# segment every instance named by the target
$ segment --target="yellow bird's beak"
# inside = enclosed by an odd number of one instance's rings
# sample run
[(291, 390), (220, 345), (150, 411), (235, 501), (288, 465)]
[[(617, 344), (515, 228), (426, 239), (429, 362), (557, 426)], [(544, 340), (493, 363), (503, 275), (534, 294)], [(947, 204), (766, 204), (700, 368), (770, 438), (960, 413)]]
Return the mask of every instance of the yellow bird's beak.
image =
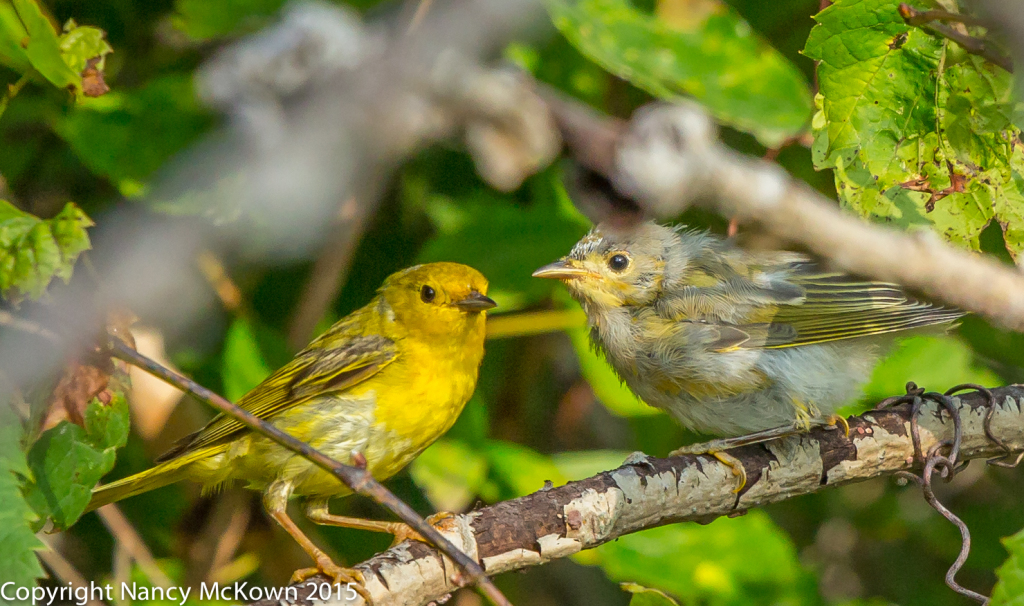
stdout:
[(491, 309), (497, 306), (496, 302), (488, 297), (476, 291), (473, 291), (467, 296), (453, 304), (461, 310), (469, 312), (477, 312)]
[(532, 276), (538, 278), (567, 280), (587, 277), (592, 275), (590, 271), (577, 266), (574, 260), (568, 258), (564, 258), (544, 266), (533, 272)]

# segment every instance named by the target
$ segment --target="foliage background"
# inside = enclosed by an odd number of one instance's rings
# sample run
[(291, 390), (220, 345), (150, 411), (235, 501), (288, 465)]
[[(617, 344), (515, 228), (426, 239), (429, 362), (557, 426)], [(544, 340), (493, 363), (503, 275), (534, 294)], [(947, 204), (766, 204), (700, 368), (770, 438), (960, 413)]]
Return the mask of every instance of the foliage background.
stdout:
[[(724, 140), (744, 153), (773, 156), (788, 172), (866, 217), (900, 226), (934, 228), (951, 241), (1005, 260), (1021, 250), (1023, 208), (1019, 106), (1009, 96), (1009, 75), (927, 33), (904, 25), (891, 1), (845, 0), (818, 16), (819, 0), (636, 0), (553, 0), (548, 4), (556, 32), (508, 47), (504, 59), (608, 114), (624, 117), (651, 99), (692, 95), (722, 123)], [(40, 14), (101, 29), (114, 52), (104, 59), (108, 94), (90, 99), (46, 82), (77, 75), (31, 67), (0, 39), (0, 84), (20, 87), (0, 117), (0, 197), (14, 204), (0, 213), (0, 277), (6, 310), (31, 308), (53, 274), (64, 277), (83, 248), (80, 230), (118, 204), (144, 207), (145, 186), (159, 168), (221, 120), (196, 102), (191, 75), (218, 46), (273, 22), (283, 0), (95, 0), (89, 3), (49, 0)], [(660, 603), (661, 595), (616, 584), (630, 581), (663, 591), (684, 604), (875, 604), (934, 605), (966, 603), (941, 582), (961, 543), (956, 529), (928, 508), (917, 490), (880, 480), (794, 499), (736, 519), (656, 528), (546, 566), (496, 580), (514, 602), (530, 605)], [(424, 514), (506, 499), (616, 466), (633, 450), (659, 456), (696, 439), (630, 395), (589, 347), (581, 327), (566, 332), (490, 341), (476, 394), (454, 429), (389, 486)], [(425, 151), (401, 166), (353, 257), (349, 274), (322, 327), (366, 302), (387, 274), (414, 263), (442, 259), (472, 264), (487, 274), (502, 314), (573, 306), (558, 286), (528, 277), (533, 269), (562, 255), (590, 227), (562, 188), (562, 164), (548, 168), (508, 195), (484, 185), (463, 149), (444, 145)], [(258, 585), (282, 584), (294, 569), (308, 565), (302, 552), (264, 518), (254, 494), (235, 490), (203, 499), (193, 486), (177, 485), (127, 500), (120, 507), (174, 583), (245, 580)], [(284, 337), (304, 284), (311, 278), (312, 259), (235, 266), (231, 278), (243, 294), (240, 308), (211, 307), (190, 331), (161, 344), (172, 364), (230, 398), (237, 398), (292, 355)], [(1024, 381), (1024, 339), (969, 317), (953, 335), (905, 340), (880, 366), (857, 409), (902, 390), (908, 379), (938, 391), (964, 381), (992, 385)], [(960, 583), (989, 594), (1008, 554), (999, 541), (1024, 527), (1024, 483), (1019, 472), (973, 464), (939, 495), (973, 530), (974, 549)], [(19, 475), (0, 474), (0, 521), (13, 547), (0, 557), (2, 575), (33, 575), (32, 536), (14, 532), (43, 513), (59, 520), (65, 509), (40, 505), (27, 478), (47, 476), (61, 463), (33, 453), (9, 417), (0, 426), (0, 462)], [(193, 401), (168, 398), (138, 379), (130, 396), (134, 429), (118, 452), (111, 478), (137, 471), (211, 414)], [(152, 579), (119, 554), (109, 530), (91, 513), (65, 532), (48, 538), (88, 580)], [(115, 419), (95, 420), (69, 439), (93, 458), (96, 478), (109, 469), (123, 437)], [(389, 539), (353, 530), (309, 529), (341, 561), (356, 563), (387, 546)], [(18, 255), (35, 254), (27, 265), (38, 269), (47, 232), (60, 246), (48, 252), (51, 271), (19, 275)], [(372, 20), (396, 12), (395, 4), (358, 0), (346, 3)], [(728, 219), (691, 211), (679, 220), (724, 234)], [(387, 513), (360, 499), (347, 499), (335, 511), (382, 519)], [(1009, 582), (1024, 556), (1017, 538), (1000, 599), (1021, 599)], [(159, 318), (140, 318), (146, 337), (160, 342)], [(0, 22), (30, 3), (0, 0)], [(476, 604), (477, 596), (463, 591), (456, 604)]]

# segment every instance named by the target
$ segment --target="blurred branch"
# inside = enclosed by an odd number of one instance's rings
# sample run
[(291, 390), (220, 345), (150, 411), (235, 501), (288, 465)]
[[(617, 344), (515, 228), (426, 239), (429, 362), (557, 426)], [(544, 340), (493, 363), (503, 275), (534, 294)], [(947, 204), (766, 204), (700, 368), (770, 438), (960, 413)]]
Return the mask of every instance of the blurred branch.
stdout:
[(366, 469), (346, 465), (327, 456), (305, 443), (184, 376), (174, 372), (143, 356), (118, 339), (112, 339), (110, 345), (112, 356), (143, 369), (191, 394), (224, 414), (236, 419), (249, 429), (269, 438), (276, 443), (304, 457), (337, 478), (354, 492), (370, 498), (387, 508), (420, 534), (438, 547), (468, 573), (469, 581), (478, 585), (494, 604), (501, 606), (511, 606), (508, 601), (487, 577), (480, 565), (438, 532), (434, 527), (427, 523), (410, 507), (375, 480)]
[(160, 569), (151, 553), (142, 539), (128, 520), (116, 505), (110, 504), (100, 508), (96, 512), (104, 524), (118, 543), (135, 562), (154, 586), (166, 589), (173, 586), (171, 579)]
[(46, 544), (47, 548), (37, 552), (39, 557), (60, 583), (69, 585), (86, 596), (85, 606), (105, 606), (104, 602), (95, 598), (91, 583), (56, 549), (53, 539), (41, 532), (39, 537), (42, 542)]
[[(740, 495), (733, 493), (737, 481), (730, 468), (709, 456), (686, 456), (632, 460), (615, 470), (446, 519), (438, 527), (465, 551), (475, 555), (491, 575), (538, 565), (601, 545), (618, 537), (668, 523), (691, 522), (706, 523), (718, 517), (742, 515), (746, 510), (833, 487), (906, 471), (921, 465), (916, 452), (927, 453), (955, 434), (950, 414), (935, 402), (926, 400), (912, 425), (910, 403), (850, 417), (850, 435), (818, 428), (805, 435), (727, 451), (743, 464), (749, 480)], [(375, 606), (427, 604), (457, 589), (448, 579), (446, 564), (437, 550), (419, 542), (405, 542), (356, 566), (363, 572)], [(995, 409), (988, 408), (986, 396), (978, 392), (952, 397), (962, 424), (958, 461), (1006, 455), (998, 441), (1014, 452), (1024, 451), (1024, 385), (993, 389)], [(315, 606), (324, 604), (316, 599), (301, 600), (310, 590), (299, 587), (299, 603)], [(993, 440), (986, 435), (986, 414), (992, 410), (989, 426)], [(913, 424), (921, 441), (915, 450)], [(278, 606), (276, 602), (257, 603), (261, 606)]]
[(304, 289), (289, 327), (287, 337), (289, 346), (294, 350), (298, 350), (305, 346), (313, 336), (316, 326), (337, 296), (344, 282), (351, 259), (365, 229), (368, 216), (373, 210), (368, 204), (361, 204), (355, 197), (351, 197), (340, 206), (336, 222), (336, 228), (317, 258), (310, 277)]
[(897, 283), (931, 298), (982, 315), (1003, 327), (1024, 331), (1024, 274), (985, 257), (954, 248), (930, 230), (905, 233), (872, 224), (840, 210), (835, 201), (822, 196), (775, 165), (737, 153), (719, 142), (713, 122), (701, 108), (689, 103), (648, 105), (637, 111), (628, 123), (599, 115), (578, 103), (549, 90), (543, 92), (572, 153), (588, 171), (579, 181), (577, 196), (582, 209), (594, 220), (637, 221), (645, 214), (663, 218), (674, 217), (695, 203), (710, 207), (724, 216), (759, 225), (784, 240), (803, 247), (849, 273)]
[(1013, 64), (1010, 58), (997, 52), (988, 45), (986, 41), (958, 31), (949, 26), (938, 23), (935, 21), (952, 21), (975, 25), (979, 24), (978, 20), (966, 16), (953, 14), (942, 10), (920, 11), (902, 2), (898, 8), (900, 14), (906, 23), (952, 41), (956, 43), (969, 53), (977, 55), (1011, 73), (1013, 72)]

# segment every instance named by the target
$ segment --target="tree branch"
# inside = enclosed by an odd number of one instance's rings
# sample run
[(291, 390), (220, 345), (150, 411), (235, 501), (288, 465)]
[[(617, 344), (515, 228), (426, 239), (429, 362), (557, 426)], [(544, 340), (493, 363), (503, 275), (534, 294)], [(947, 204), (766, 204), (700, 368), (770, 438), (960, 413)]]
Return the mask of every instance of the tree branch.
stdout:
[[(816, 429), (805, 435), (729, 450), (744, 465), (749, 481), (740, 495), (733, 494), (736, 480), (730, 469), (712, 457), (687, 455), (665, 459), (647, 458), (592, 477), (450, 518), (439, 523), (440, 530), (463, 550), (478, 559), (490, 575), (538, 565), (600, 545), (624, 535), (670, 523), (693, 521), (705, 523), (718, 517), (740, 515), (747, 510), (832, 487), (888, 475), (918, 467), (911, 431), (910, 405), (906, 404), (850, 418), (850, 436), (834, 430)], [(454, 569), (438, 551), (422, 543), (405, 542), (360, 564), (375, 606), (414, 606), (442, 598), (459, 587), (449, 578)], [(986, 436), (984, 419), (988, 410), (985, 395), (976, 392), (952, 397), (962, 422), (961, 461), (1003, 455), (1007, 452)], [(996, 405), (989, 424), (993, 436), (1014, 451), (1024, 451), (1024, 385), (992, 389)], [(932, 401), (926, 401), (918, 417), (922, 453), (954, 435), (950, 414)], [(320, 606), (322, 602), (311, 600), (258, 602), (257, 606), (275, 606), (280, 603)], [(310, 590), (298, 587), (300, 599)]]
[(954, 248), (928, 230), (906, 233), (875, 225), (840, 210), (836, 203), (791, 177), (778, 166), (737, 153), (719, 142), (713, 122), (698, 105), (682, 102), (674, 105), (654, 104), (639, 109), (628, 123), (602, 116), (550, 89), (542, 92), (570, 149), (592, 176), (585, 179), (578, 195), (581, 208), (594, 220), (633, 221), (644, 214), (664, 218), (675, 217), (694, 203), (709, 207), (724, 216), (758, 224), (782, 239), (803, 247), (849, 273), (897, 283), (932, 298), (981, 315), (1006, 328), (1024, 331), (1024, 274), (991, 259)]
[(955, 30), (949, 26), (938, 23), (935, 21), (953, 21), (967, 24), (980, 25), (979, 20), (941, 10), (920, 11), (902, 2), (898, 8), (900, 15), (908, 25), (915, 26), (956, 43), (969, 53), (977, 55), (1013, 74), (1013, 63), (1010, 58), (997, 52), (989, 46), (986, 41)]

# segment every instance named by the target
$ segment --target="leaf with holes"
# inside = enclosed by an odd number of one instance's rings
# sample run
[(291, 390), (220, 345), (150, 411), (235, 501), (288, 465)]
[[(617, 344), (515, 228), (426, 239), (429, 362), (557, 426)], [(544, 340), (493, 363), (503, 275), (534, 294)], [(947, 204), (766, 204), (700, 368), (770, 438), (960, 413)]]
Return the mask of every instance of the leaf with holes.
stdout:
[(109, 404), (105, 404), (95, 397), (86, 410), (84, 427), (65, 421), (43, 433), (29, 451), (28, 460), (33, 479), (26, 487), (26, 499), (40, 516), (51, 519), (57, 528), (67, 528), (81, 516), (89, 502), (92, 489), (100, 479), (112, 469), (116, 458), (116, 450), (126, 443), (130, 426), (127, 402), (122, 393), (115, 392)]
[(979, 235), (994, 218), (1002, 226), (1008, 251), (1015, 256), (1024, 251), (1024, 151), (1018, 126), (1024, 106), (1013, 99), (1010, 74), (979, 57), (952, 51), (955, 45), (905, 24), (894, 0), (839, 0), (816, 16), (818, 23), (810, 34), (804, 53), (818, 61), (819, 89), (813, 126), (815, 134), (812, 155), (817, 169), (833, 168), (840, 202), (863, 216), (907, 228), (927, 227), (966, 249), (980, 250)]
[(728, 125), (755, 135), (765, 146), (774, 147), (804, 131), (808, 125), (812, 110), (811, 95), (803, 76), (788, 60), (758, 37), (741, 17), (724, 3), (709, 2), (699, 18), (693, 18), (692, 12), (663, 10), (660, 18), (642, 13), (625, 0), (548, 0), (547, 5), (554, 24), (579, 51), (609, 71), (660, 98), (673, 100), (685, 94), (696, 98), (719, 120)]
[(37, 299), (42, 295), (53, 277), (58, 277), (66, 282), (70, 279), (75, 262), (81, 253), (90, 248), (90, 241), (86, 229), (94, 224), (76, 205), (70, 203), (53, 219), (43, 220), (18, 209), (8, 202), (0, 200), (0, 296), (16, 304), (26, 297)]

